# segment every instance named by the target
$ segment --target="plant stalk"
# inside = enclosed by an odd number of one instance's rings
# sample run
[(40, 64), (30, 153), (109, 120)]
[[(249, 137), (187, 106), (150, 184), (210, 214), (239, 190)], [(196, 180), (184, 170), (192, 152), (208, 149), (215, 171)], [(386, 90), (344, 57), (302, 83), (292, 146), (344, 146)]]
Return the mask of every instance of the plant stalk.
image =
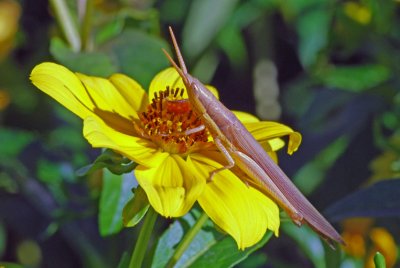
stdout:
[(71, 48), (75, 52), (79, 52), (81, 48), (81, 41), (79, 33), (70, 13), (68, 8), (64, 0), (49, 0), (51, 6), (55, 14), (55, 17), (67, 41)]
[(157, 218), (157, 214), (151, 206), (150, 207), (145, 217), (140, 233), (130, 260), (129, 268), (133, 268), (142, 267), (142, 263), (145, 255), (148, 248), (148, 244)]
[(208, 219), (208, 218), (207, 214), (203, 212), (203, 213), (192, 227), (186, 234), (181, 241), (173, 255), (170, 259), (166, 266), (167, 268), (171, 268), (176, 264), (183, 254), (187, 249), (197, 234)]

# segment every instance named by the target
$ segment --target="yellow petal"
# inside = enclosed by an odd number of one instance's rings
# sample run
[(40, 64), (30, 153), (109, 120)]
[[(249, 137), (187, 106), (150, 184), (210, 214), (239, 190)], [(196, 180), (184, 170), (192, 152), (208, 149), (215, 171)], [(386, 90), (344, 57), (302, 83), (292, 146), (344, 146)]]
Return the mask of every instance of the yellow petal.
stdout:
[[(183, 82), (177, 71), (173, 68), (171, 67), (162, 71), (156, 75), (153, 79), (150, 84), (149, 91), (149, 100), (150, 102), (153, 97), (154, 99), (154, 93), (158, 93), (158, 92), (166, 89), (167, 87), (176, 89), (177, 88), (182, 88), (186, 89), (186, 87)], [(209, 85), (206, 85), (207, 89), (209, 89), (217, 98), (218, 99), (219, 98), (218, 91), (213, 87)], [(183, 95), (182, 96), (183, 100), (188, 98), (187, 91), (185, 90)]]
[(359, 258), (365, 256), (366, 249), (365, 244), (365, 240), (362, 234), (345, 231), (341, 234), (341, 235), (344, 241), (346, 241), (346, 246), (342, 247), (343, 250), (350, 255)]
[(268, 154), (271, 158), (277, 165), (278, 162), (278, 157), (276, 152), (274, 151), (267, 151)]
[(134, 111), (144, 111), (148, 103), (148, 98), (147, 94), (143, 88), (134, 80), (127, 76), (123, 74), (113, 74), (109, 79), (125, 100)]
[[(235, 239), (240, 249), (251, 246), (258, 242), (264, 235), (267, 229), (274, 231), (277, 236), (280, 222), (279, 217), (279, 210), (276, 204), (264, 195), (253, 188), (246, 185), (229, 170), (225, 170), (216, 174), (211, 182), (207, 183), (203, 193), (199, 198), (198, 201), (202, 208), (217, 225)], [(222, 165), (212, 159), (209, 154), (205, 157), (198, 154), (192, 154), (191, 159), (198, 170), (203, 172), (203, 176), (207, 176), (211, 172)], [(214, 159), (219, 159), (216, 155)]]
[(208, 90), (210, 90), (213, 95), (218, 99), (219, 99), (219, 95), (218, 90), (214, 87), (210, 85), (205, 85)]
[(90, 99), (86, 90), (76, 75), (63, 66), (54, 63), (47, 62), (37, 65), (32, 71), (30, 77), (33, 84), (41, 90), (53, 98), (68, 109), (83, 119), (83, 118), (93, 115), (92, 111), (93, 105), (91, 99)]
[(285, 143), (282, 139), (279, 138), (276, 138), (268, 140), (268, 143), (272, 151), (277, 151), (283, 147), (284, 147)]
[(115, 130), (107, 125), (102, 121), (93, 117), (87, 117), (84, 121), (83, 133), (85, 137), (93, 147), (100, 148), (109, 148), (118, 152), (137, 163), (149, 167), (155, 166), (165, 158), (166, 158), (168, 154), (159, 152), (157, 147), (151, 142), (145, 139), (140, 138), (124, 134)]
[[(157, 93), (166, 89), (167, 87), (172, 88), (185, 88), (185, 86), (181, 78), (178, 73), (174, 68), (170, 67), (162, 71), (155, 76), (151, 82), (149, 88), (149, 97), (150, 101), (154, 97), (154, 93)], [(186, 90), (183, 98), (187, 99), (187, 95)]]
[(205, 180), (199, 180), (193, 176), (190, 168), (180, 156), (176, 155), (168, 155), (158, 166), (151, 168), (146, 168), (142, 166), (138, 166), (135, 170), (135, 175), (139, 183), (146, 193), (150, 203), (155, 210), (160, 214), (166, 217), (178, 217), (182, 216), (188, 212), (198, 197), (203, 191), (205, 184)]
[[(109, 126), (118, 123), (118, 129), (123, 132), (132, 134), (133, 129), (131, 123), (132, 119), (138, 119), (137, 112), (133, 108), (108, 79), (97, 77), (87, 76), (83, 74), (77, 73), (78, 78), (82, 81), (93, 103), (93, 110), (97, 115), (108, 123)], [(119, 122), (115, 122), (116, 118), (120, 118)], [(114, 120), (109, 120), (110, 115)]]
[(110, 126), (117, 130), (126, 134), (134, 135), (135, 133), (131, 121), (138, 118), (135, 110), (120, 92), (109, 80), (97, 77), (92, 77), (81, 74), (75, 74), (63, 66), (53, 63), (43, 63), (36, 66), (32, 71), (30, 78), (35, 86), (37, 87), (83, 119), (90, 116), (94, 117), (96, 116), (101, 118)]
[(239, 111), (232, 111), (235, 115), (243, 124), (246, 123), (255, 123), (260, 121), (257, 117), (251, 114), (245, 112)]
[(266, 121), (263, 121), (255, 123), (245, 123), (244, 125), (253, 136), (260, 142), (284, 136), (289, 135), (289, 139), (287, 153), (291, 154), (297, 150), (301, 142), (302, 137), (300, 133), (296, 132), (288, 126), (276, 122)]

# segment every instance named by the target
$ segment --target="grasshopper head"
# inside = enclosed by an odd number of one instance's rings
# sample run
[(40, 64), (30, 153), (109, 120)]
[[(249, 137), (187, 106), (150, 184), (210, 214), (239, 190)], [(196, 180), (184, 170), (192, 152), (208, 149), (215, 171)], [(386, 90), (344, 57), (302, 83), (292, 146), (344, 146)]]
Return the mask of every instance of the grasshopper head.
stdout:
[(179, 66), (165, 50), (163, 50), (168, 59), (173, 66), (179, 74), (185, 84), (189, 99), (192, 105), (192, 109), (199, 113), (199, 114), (203, 114), (207, 110), (205, 106), (211, 103), (215, 98), (213, 94), (197, 79), (189, 74), (184, 61), (178, 45), (172, 29), (170, 26), (169, 30), (177, 56), (179, 64)]

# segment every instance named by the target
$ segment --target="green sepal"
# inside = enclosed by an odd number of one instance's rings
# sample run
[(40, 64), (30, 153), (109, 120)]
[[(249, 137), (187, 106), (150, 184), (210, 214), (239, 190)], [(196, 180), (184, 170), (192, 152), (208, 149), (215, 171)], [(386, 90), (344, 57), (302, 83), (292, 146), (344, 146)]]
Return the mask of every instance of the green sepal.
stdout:
[(148, 211), (150, 205), (149, 204), (148, 199), (144, 190), (139, 185), (134, 191), (134, 195), (126, 204), (123, 209), (122, 218), (123, 216), (123, 225), (126, 227), (132, 227), (139, 223)]
[(374, 256), (374, 263), (376, 268), (386, 268), (386, 265), (385, 258), (380, 252), (376, 252)]
[(106, 168), (114, 174), (119, 175), (131, 172), (137, 165), (136, 163), (125, 157), (117, 153), (110, 149), (105, 149), (103, 153), (91, 164), (83, 167), (76, 171), (77, 176), (85, 176), (94, 172), (99, 169)]

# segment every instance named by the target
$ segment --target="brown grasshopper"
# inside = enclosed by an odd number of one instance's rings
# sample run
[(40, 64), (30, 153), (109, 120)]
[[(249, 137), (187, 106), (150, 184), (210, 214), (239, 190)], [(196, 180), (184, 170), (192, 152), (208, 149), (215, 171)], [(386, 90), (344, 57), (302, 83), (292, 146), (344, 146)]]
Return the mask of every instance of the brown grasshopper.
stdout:
[(188, 72), (172, 29), (169, 28), (170, 33), (180, 66), (179, 67), (167, 52), (163, 50), (170, 62), (179, 74), (185, 84), (191, 106), (196, 113), (201, 116), (204, 126), (211, 134), (217, 147), (227, 160), (228, 164), (222, 168), (216, 170), (211, 173), (210, 180), (217, 172), (227, 169), (237, 167), (251, 179), (250, 183), (256, 183), (259, 189), (275, 201), (281, 207), (282, 207), (291, 218), (296, 225), (300, 226), (305, 222), (322, 237), (334, 248), (333, 241), (344, 244), (343, 239), (332, 226), (315, 208), (297, 188), (279, 167), (270, 157), (263, 148), (247, 130), (234, 114), (228, 109), (197, 79), (189, 74)]

